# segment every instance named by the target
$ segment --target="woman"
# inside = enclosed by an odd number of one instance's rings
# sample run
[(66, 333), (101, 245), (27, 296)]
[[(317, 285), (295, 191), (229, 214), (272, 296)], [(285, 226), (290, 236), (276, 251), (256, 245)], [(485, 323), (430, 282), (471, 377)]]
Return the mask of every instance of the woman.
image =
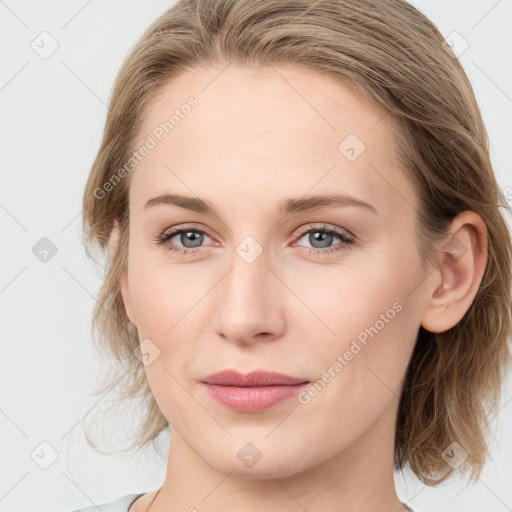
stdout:
[(406, 1), (276, 0), (181, 0), (154, 23), (129, 55), (116, 80), (103, 139), (84, 193), (84, 226), (87, 244), (108, 248), (110, 263), (94, 319), (102, 343), (121, 364), (102, 389), (124, 378), (123, 399), (141, 395), (148, 408), (134, 447), (142, 447), (170, 425), (171, 433), (166, 476), (162, 486), (149, 493), (124, 496), (101, 509), (122, 511), (315, 510), (398, 512), (411, 509), (397, 497), (392, 472), (409, 466), (421, 481), (432, 486), (462, 471), (477, 479), (485, 463), (487, 416), (496, 408), (505, 372), (510, 363), (511, 236), (499, 207), (508, 208), (490, 163), (487, 135), (474, 94), (464, 70), (435, 26)]

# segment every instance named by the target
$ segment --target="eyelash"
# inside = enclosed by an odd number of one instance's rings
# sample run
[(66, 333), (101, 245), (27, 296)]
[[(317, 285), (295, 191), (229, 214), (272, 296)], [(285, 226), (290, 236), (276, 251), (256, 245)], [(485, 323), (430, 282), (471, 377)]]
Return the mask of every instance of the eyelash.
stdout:
[[(355, 243), (355, 240), (344, 233), (334, 228), (323, 225), (319, 227), (308, 227), (301, 231), (299, 235), (299, 239), (303, 237), (306, 234), (312, 232), (321, 232), (336, 236), (340, 238), (342, 243), (338, 244), (344, 247), (338, 248), (334, 247), (325, 249), (325, 250), (308, 247), (304, 247), (303, 250), (309, 255), (329, 254), (339, 252), (348, 248), (350, 245)], [(164, 233), (154, 238), (155, 243), (162, 246), (168, 241), (176, 235), (185, 232), (194, 232), (210, 236), (206, 231), (192, 226), (185, 226), (178, 229), (174, 229), (170, 232)], [(186, 249), (169, 244), (168, 249), (169, 251), (185, 255), (199, 252), (200, 248)]]

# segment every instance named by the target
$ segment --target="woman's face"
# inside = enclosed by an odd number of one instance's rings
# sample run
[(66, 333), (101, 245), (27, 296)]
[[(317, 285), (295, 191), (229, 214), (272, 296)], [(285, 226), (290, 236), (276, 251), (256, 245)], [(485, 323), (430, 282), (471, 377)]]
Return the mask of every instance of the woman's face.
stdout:
[[(156, 400), (174, 432), (200, 459), (221, 472), (252, 478), (290, 475), (338, 455), (372, 454), (373, 447), (391, 455), (398, 398), (421, 321), (423, 288), (415, 225), (418, 196), (395, 159), (389, 115), (360, 100), (347, 86), (313, 71), (288, 65), (253, 69), (233, 66), (190, 70), (168, 85), (148, 109), (140, 135), (139, 164), (131, 171), (129, 253), (128, 271), (121, 284), (127, 313), (138, 330), (148, 380)], [(255, 370), (278, 372), (310, 383), (292, 388), (273, 387), (280, 400), (272, 402), (264, 388), (248, 390), (205, 385), (202, 379), (228, 368), (245, 374)], [(180, 207), (172, 198), (153, 200), (167, 195), (185, 196)], [(213, 390), (224, 390), (225, 402), (213, 398)], [(166, 233), (183, 229), (165, 240)]]

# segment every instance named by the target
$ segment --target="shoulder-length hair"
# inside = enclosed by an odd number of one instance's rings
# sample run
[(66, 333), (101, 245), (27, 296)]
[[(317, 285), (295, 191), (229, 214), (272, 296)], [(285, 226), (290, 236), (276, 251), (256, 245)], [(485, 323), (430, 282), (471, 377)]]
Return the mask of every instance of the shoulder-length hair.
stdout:
[(157, 405), (145, 377), (144, 366), (134, 354), (139, 342), (136, 332), (130, 327), (120, 293), (119, 280), (127, 265), (130, 180), (125, 165), (136, 148), (142, 120), (148, 106), (165, 85), (185, 71), (200, 66), (238, 64), (246, 66), (294, 64), (336, 77), (362, 98), (382, 109), (395, 123), (396, 154), (404, 170), (415, 185), (420, 201), (417, 222), (418, 245), (423, 267), (438, 260), (432, 246), (445, 238), (452, 219), (466, 209), (479, 213), (488, 230), (488, 260), (477, 295), (461, 321), (445, 332), (433, 333), (420, 327), (399, 404), (395, 438), (394, 467), (400, 470), (407, 464), (426, 485), (434, 485), (451, 476), (454, 470), (441, 455), (455, 441), (469, 454), (461, 469), (471, 469), (471, 477), (478, 478), (488, 455), (488, 417), (497, 408), (505, 375), (510, 363), (512, 238), (500, 208), (512, 211), (497, 183), (490, 159), (487, 132), (471, 85), (458, 59), (434, 24), (404, 0), (180, 0), (152, 24), (127, 57), (115, 81), (102, 141), (82, 197), (84, 242), (89, 258), (92, 244), (106, 250), (114, 221), (119, 222), (120, 236), (118, 257), (107, 265), (92, 324), (97, 344), (114, 358), (117, 370), (109, 375), (98, 394), (119, 384), (122, 399), (140, 397), (146, 405), (144, 420), (131, 447), (141, 448), (169, 425)]

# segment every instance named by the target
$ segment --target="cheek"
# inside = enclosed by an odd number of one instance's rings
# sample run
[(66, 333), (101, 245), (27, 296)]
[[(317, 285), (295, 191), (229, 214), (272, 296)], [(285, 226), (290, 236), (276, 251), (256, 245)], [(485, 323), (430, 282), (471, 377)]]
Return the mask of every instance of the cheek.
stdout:
[(153, 363), (145, 368), (148, 379), (155, 395), (161, 394), (163, 399), (172, 403), (177, 393), (179, 398), (180, 386), (171, 376), (181, 381), (190, 379), (189, 372), (193, 372), (194, 362), (197, 358), (201, 339), (208, 335), (205, 330), (210, 324), (211, 313), (206, 306), (208, 293), (219, 279), (211, 274), (210, 270), (199, 271), (195, 265), (177, 265), (166, 262), (155, 263), (136, 255), (131, 259), (130, 292), (142, 350), (145, 343), (158, 354)]
[[(409, 293), (412, 276), (395, 268), (386, 266), (387, 272), (380, 273), (376, 267), (372, 275), (367, 274), (368, 279), (348, 291), (332, 279), (330, 286), (334, 291), (321, 309), (323, 319), (336, 334), (328, 333), (318, 337), (306, 336), (312, 341), (308, 349), (315, 380), (309, 395), (303, 395), (302, 400), (313, 431), (322, 431), (327, 439), (337, 439), (342, 445), (347, 439), (354, 438), (375, 422), (389, 404), (398, 399), (402, 382), (414, 345), (417, 333), (413, 301)], [(342, 281), (348, 287), (357, 283), (347, 279)], [(331, 421), (325, 422), (325, 414), (329, 415)]]
[[(310, 325), (319, 324), (310, 330), (311, 348), (317, 362), (316, 369), (320, 375), (329, 370), (337, 374), (345, 373), (345, 379), (367, 382), (369, 369), (374, 369), (376, 374), (388, 380), (390, 387), (396, 385), (409, 360), (419, 327), (418, 314), (412, 291), (418, 279), (418, 270), (413, 249), (394, 251), (390, 247), (389, 251), (380, 252), (378, 258), (374, 255), (349, 267), (333, 268), (315, 281), (315, 288), (307, 292), (307, 281), (312, 282), (311, 276), (303, 280), (300, 291), (311, 310), (317, 312), (321, 322), (316, 317)], [(338, 361), (337, 372), (331, 368)]]
[(138, 332), (142, 351), (146, 347), (158, 355), (145, 368), (146, 376), (153, 395), (163, 414), (172, 425), (180, 424), (182, 416), (188, 418), (187, 428), (198, 411), (186, 390), (189, 379), (188, 373), (197, 357), (198, 346), (191, 340), (199, 340), (204, 326), (204, 320), (200, 316), (199, 300), (206, 294), (199, 278), (191, 276), (193, 266), (189, 266), (190, 271), (181, 271), (167, 263), (152, 264), (146, 260), (132, 258), (132, 271), (130, 285), (130, 290), (134, 312), (137, 319)]
[(172, 329), (181, 329), (185, 326), (194, 325), (194, 314), (198, 311), (194, 309), (208, 290), (214, 285), (214, 279), (208, 279), (207, 273), (198, 271), (196, 265), (178, 265), (170, 263), (161, 257), (157, 259), (135, 253), (130, 261), (129, 271), (130, 287), (130, 295), (140, 334), (152, 335), (160, 339), (172, 335)]

